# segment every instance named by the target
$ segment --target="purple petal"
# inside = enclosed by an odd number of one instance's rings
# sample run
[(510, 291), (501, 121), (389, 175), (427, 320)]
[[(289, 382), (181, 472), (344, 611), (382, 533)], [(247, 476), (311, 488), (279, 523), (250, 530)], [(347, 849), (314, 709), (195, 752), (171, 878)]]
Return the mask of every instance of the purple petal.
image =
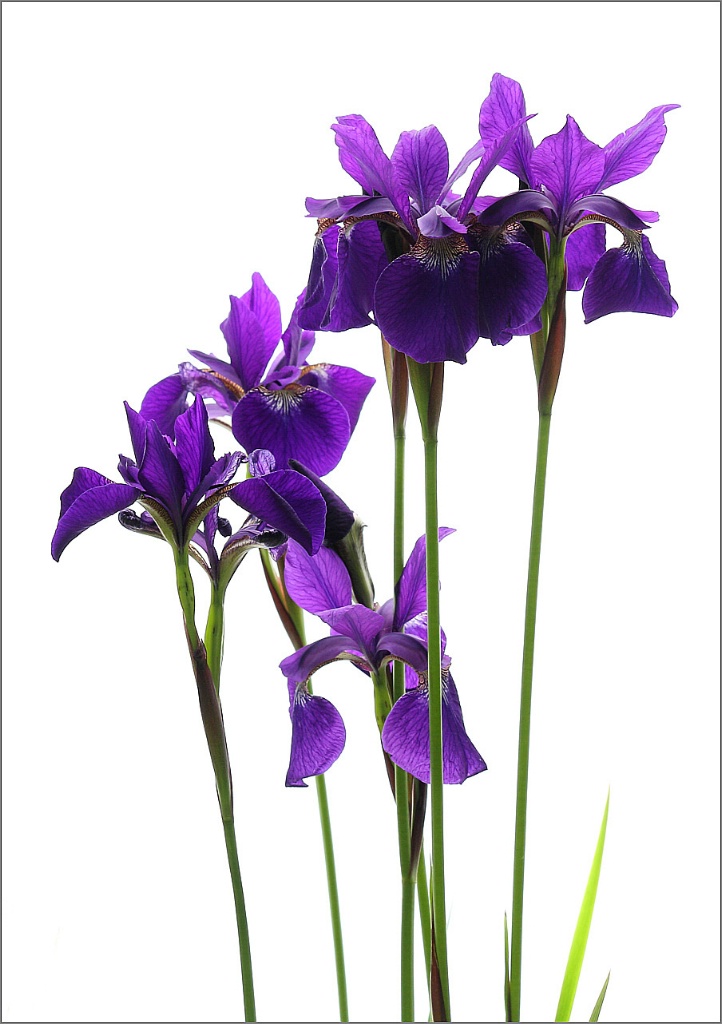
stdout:
[(185, 481), (185, 492), (192, 493), (209, 471), (214, 459), (214, 446), (208, 425), (208, 414), (201, 398), (197, 397), (192, 405), (176, 422), (176, 456), (182, 470)]
[(375, 293), (375, 310), (379, 328), (392, 347), (409, 355), (418, 362), (433, 362), (451, 360), (461, 363), (466, 362), (466, 354), (479, 338), (477, 308), (479, 255), (469, 251), (461, 235), (449, 239), (423, 239), (410, 252), (395, 259), (380, 276)]
[(273, 342), (269, 342), (265, 334), (264, 326), (250, 309), (243, 299), (230, 295), (231, 306), (228, 318), (221, 323), (220, 328), (225, 338), (231, 363), (244, 390), (248, 391), (260, 383), (267, 365), (280, 339), (280, 332)]
[(75, 470), (71, 483), (61, 494), (61, 514), (52, 540), (51, 549), (52, 557), (57, 561), (69, 543), (91, 526), (121, 511), (134, 503), (142, 492), (133, 486), (115, 483), (92, 469), (81, 467)]
[(428, 238), (444, 238), (453, 233), (466, 234), (467, 228), (459, 220), (447, 212), (444, 207), (436, 205), (429, 210), (426, 214), (418, 219), (417, 226), (420, 233)]
[[(320, 330), (329, 317), (338, 273), (338, 240), (341, 230), (337, 225), (333, 225), (315, 238), (313, 249), (311, 266), (304, 300), (298, 315), (299, 326), (312, 330)], [(370, 322), (367, 315), (365, 322)]]
[(349, 417), (341, 404), (334, 398), (314, 388), (295, 384), (281, 390), (271, 391), (265, 388), (253, 389), (238, 403), (232, 417), (232, 433), (245, 449), (266, 448), (273, 453), (279, 466), (286, 466), (289, 459), (294, 458), (322, 476), (331, 471), (339, 462), (347, 446), (350, 435)]
[(428, 653), (426, 643), (417, 637), (397, 632), (392, 632), (382, 636), (377, 643), (379, 656), (386, 654), (391, 655), (394, 659), (402, 662), (416, 673), (425, 673), (428, 668)]
[(391, 157), (391, 165), (399, 186), (405, 190), (422, 214), (432, 208), (448, 176), (449, 166), (448, 148), (442, 135), (435, 126), (431, 125), (419, 131), (408, 131), (401, 134)]
[(181, 468), (167, 441), (153, 420), (147, 423), (145, 452), (138, 470), (138, 478), (145, 492), (160, 502), (166, 509), (180, 534), (182, 501), (186, 486)]
[(568, 220), (570, 224), (577, 220), (579, 214), (586, 213), (596, 214), (610, 220), (620, 229), (640, 231), (649, 225), (637, 215), (637, 213), (625, 204), (611, 197), (603, 195), (589, 195), (571, 205), (568, 211)]
[(384, 628), (385, 623), (382, 614), (358, 604), (345, 607), (328, 610), (319, 615), (334, 631), (345, 636), (353, 641), (352, 650), (359, 650), (368, 664), (373, 666), (377, 660), (376, 639)]
[(260, 273), (255, 272), (252, 276), (252, 288), (240, 298), (254, 315), (261, 326), (267, 347), (273, 352), (278, 343), (282, 330), (279, 300), (268, 287)]
[[(241, 381), (236, 371), (229, 361), (220, 359), (211, 353), (205, 353), (199, 350), (188, 350), (190, 354), (206, 365), (212, 371), (228, 381), (238, 389), (243, 389)], [(198, 384), (205, 383), (212, 385), (213, 377), (209, 374), (198, 370), (189, 363), (181, 364), (181, 372), (185, 371), (189, 378), (189, 382)], [(219, 380), (216, 385), (219, 390), (224, 387)], [(188, 368), (195, 370), (194, 374)], [(205, 376), (206, 381), (202, 381)]]
[(558, 133), (543, 140), (534, 152), (531, 163), (535, 182), (539, 188), (549, 192), (555, 197), (562, 219), (567, 208), (578, 199), (596, 192), (604, 167), (604, 155), (601, 148), (586, 138), (573, 118), (568, 115), (564, 128)]
[(612, 312), (630, 311), (672, 316), (679, 306), (672, 297), (665, 265), (654, 253), (646, 236), (629, 232), (622, 247), (610, 250), (596, 263), (585, 288), (582, 303), (586, 324)]
[(353, 596), (350, 576), (340, 557), (332, 550), (322, 546), (315, 556), (311, 557), (297, 544), (291, 541), (288, 545), (284, 570), (284, 579), (287, 590), (294, 602), (307, 611), (315, 614), (328, 610), (346, 606), (352, 603)]
[[(427, 687), (419, 687), (406, 693), (393, 707), (385, 723), (382, 734), (382, 744), (394, 763), (423, 782), (430, 783), (429, 702)], [(466, 733), (457, 691), (450, 674), (443, 686), (442, 715), (443, 753), (443, 779), (445, 784), (461, 784), (468, 778), (485, 770), (487, 766)]]
[(488, 338), (495, 344), (504, 344), (540, 311), (547, 292), (547, 279), (544, 264), (529, 247), (522, 243), (504, 241), (501, 236), (482, 247), (479, 271), (479, 331), (481, 336)]
[(355, 428), (364, 402), (375, 382), (374, 378), (369, 377), (354, 369), (327, 363), (313, 365), (302, 372), (300, 381), (304, 384), (317, 389), (331, 396), (342, 405), (348, 415), (351, 434)]
[(146, 433), (147, 421), (143, 415), (133, 410), (126, 400), (124, 404), (134, 453), (136, 462), (140, 464), (144, 455), (146, 444)]
[[(427, 609), (426, 573), (426, 538), (423, 534), (416, 542), (402, 572), (396, 587), (396, 596), (393, 629), (400, 632), (409, 621)], [(439, 527), (439, 541), (455, 532), (454, 528)]]
[(250, 476), (255, 477), (264, 476), (272, 472), (276, 469), (276, 461), (274, 455), (269, 451), (265, 449), (254, 449), (248, 456), (248, 465)]
[(140, 408), (140, 415), (147, 420), (153, 419), (157, 422), (162, 432), (171, 437), (175, 437), (175, 423), (177, 418), (185, 412), (188, 406), (188, 389), (180, 373), (176, 373), (161, 380), (147, 391)]
[[(493, 76), (489, 95), (482, 104), (479, 117), (479, 130), (483, 140), (490, 140), (504, 134), (508, 128), (526, 116), (526, 109), (524, 95), (520, 85), (514, 80), (497, 73)], [(520, 129), (514, 141), (504, 156), (499, 161), (500, 165), (514, 174), (528, 185), (534, 187), (536, 183), (532, 180), (531, 161), (534, 147), (528, 126), (525, 122)]]
[(295, 540), (310, 554), (314, 554), (321, 546), (324, 535), (326, 508), (323, 498), (311, 482), (299, 473), (289, 470), (280, 470), (267, 475), (242, 481), (229, 494), (233, 501), (264, 522)]
[(413, 229), (408, 199), (403, 189), (396, 181), (389, 158), (383, 151), (373, 129), (361, 115), (348, 115), (337, 118), (337, 124), (332, 127), (336, 135), (336, 143), (339, 149), (339, 159), (344, 168), (362, 187), (370, 197), (377, 193), (392, 200), (395, 208), (408, 228)]
[(596, 263), (606, 251), (605, 236), (605, 225), (598, 223), (588, 225), (572, 233), (567, 239), (566, 243), (565, 256), (568, 270), (567, 289), (571, 291), (576, 291), (581, 289)]
[(289, 463), (290, 467), (306, 476), (319, 490), (325, 502), (327, 511), (324, 540), (327, 544), (332, 545), (344, 539), (352, 528), (355, 518), (354, 513), (338, 495), (322, 480), (315, 474), (296, 460), (291, 459)]
[[(307, 331), (302, 329), (298, 321), (300, 310), (304, 307), (306, 294), (305, 288), (298, 297), (288, 325), (282, 336), (283, 354), (273, 365), (268, 374), (284, 367), (296, 369), (304, 364), (308, 355), (312, 349), (315, 341), (315, 335), (313, 331)], [(283, 383), (290, 383), (290, 380)]]
[(373, 294), (379, 275), (388, 264), (378, 225), (374, 222), (361, 222), (343, 231), (337, 226), (332, 226), (315, 240), (311, 267), (305, 300), (299, 314), (299, 324), (304, 328), (339, 332), (373, 323), (369, 314), (373, 305)]
[(296, 687), (306, 682), (312, 674), (321, 668), (337, 659), (341, 655), (353, 648), (353, 641), (351, 637), (340, 635), (333, 635), (314, 642), (298, 650), (283, 660), (280, 664), (280, 668), (288, 682), (289, 693), (293, 694)]
[(290, 709), (292, 732), (290, 760), (285, 783), (286, 787), (305, 787), (304, 778), (321, 774), (331, 766), (343, 751), (346, 734), (342, 718), (336, 708), (326, 698), (310, 695), (304, 688), (298, 688)]
[(479, 223), (485, 226), (500, 226), (512, 220), (524, 220), (526, 215), (539, 212), (544, 213), (554, 212), (554, 203), (550, 197), (540, 192), (530, 189), (517, 191), (492, 203), (479, 213)]
[(487, 142), (479, 163), (472, 176), (456, 214), (462, 221), (466, 216), (474, 202), (481, 186), (491, 171), (503, 158), (512, 145), (519, 132), (528, 118), (524, 118), (523, 120), (509, 127), (504, 134)]
[(668, 111), (679, 108), (679, 104), (668, 104), (653, 108), (639, 123), (617, 136), (603, 148), (604, 160), (603, 176), (596, 190), (601, 191), (617, 183), (633, 177), (644, 171), (652, 162), (662, 145), (667, 131), (663, 116)]
[(322, 200), (306, 197), (305, 206), (308, 214), (320, 220), (344, 220), (349, 217), (372, 216), (378, 214), (390, 212), (395, 213), (396, 209), (394, 202), (385, 196), (354, 195), (356, 196), (342, 196), (331, 199)]

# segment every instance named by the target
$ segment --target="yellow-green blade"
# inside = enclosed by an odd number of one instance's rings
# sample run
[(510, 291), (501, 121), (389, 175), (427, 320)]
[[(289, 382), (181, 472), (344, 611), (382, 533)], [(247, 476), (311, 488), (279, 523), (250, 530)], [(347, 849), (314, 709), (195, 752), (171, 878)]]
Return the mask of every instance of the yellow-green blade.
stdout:
[(598, 1022), (600, 1014), (610, 979), (610, 972), (605, 981), (599, 996), (589, 1019), (590, 1022)]
[(512, 1019), (511, 1010), (511, 992), (510, 969), (508, 922), (506, 912), (504, 918), (504, 963), (505, 967), (504, 984), (505, 1019), (508, 1023)]
[(600, 873), (605, 840), (609, 805), (609, 795), (608, 795), (597, 844), (588, 880), (571, 945), (555, 1018), (556, 1022), (569, 1022), (583, 962), (594, 909)]

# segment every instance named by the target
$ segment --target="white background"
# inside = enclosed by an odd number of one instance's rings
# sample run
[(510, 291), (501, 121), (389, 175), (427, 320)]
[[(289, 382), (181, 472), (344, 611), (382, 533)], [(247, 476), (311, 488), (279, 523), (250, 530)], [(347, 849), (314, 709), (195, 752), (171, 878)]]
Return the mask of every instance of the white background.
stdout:
[[(672, 320), (624, 313), (584, 326), (577, 297), (570, 304), (567, 350), (553, 422), (542, 567), (533, 730), (523, 1015), (525, 1020), (551, 1020), (608, 787), (612, 786), (608, 842), (575, 1020), (587, 1019), (608, 969), (613, 973), (602, 1020), (717, 1021), (717, 320), (717, 3), (4, 3), (6, 136), (4, 854), (4, 1021), (238, 1021), (241, 1007), (233, 913), (213, 783), (166, 550), (106, 522), (77, 539), (57, 566), (48, 553), (61, 493), (77, 464), (114, 476), (118, 452), (130, 450), (121, 400), (138, 406), (147, 387), (174, 369), (189, 347), (224, 352), (217, 326), (257, 269), (279, 295), (286, 320), (307, 276), (314, 224), (304, 218), (304, 199), (355, 191), (340, 167), (329, 127), (337, 114), (364, 113), (389, 151), (400, 130), (438, 124), (455, 160), (476, 140), (478, 110), (496, 70), (523, 82), (536, 141), (559, 130), (568, 111), (602, 145), (660, 103), (677, 102), (665, 144), (649, 172), (611, 191), (635, 207), (662, 212), (649, 237), (666, 264), (680, 311)], [(535, 436), (535, 392), (528, 341), (518, 338), (502, 349), (480, 341), (465, 367), (449, 366), (442, 430), (441, 521), (459, 531), (442, 545), (443, 619), (470, 734), (488, 761), (490, 771), (448, 792), (448, 892), (453, 1011), (456, 1021), (502, 1020), (503, 915), (510, 907), (518, 684)], [(224, 693), (261, 1021), (337, 1020), (323, 865), (314, 792), (283, 789), (290, 734), (284, 681), (275, 666), (289, 651), (254, 560), (246, 562), (230, 593)], [(393, 809), (379, 753), (369, 688), (351, 667), (332, 666), (315, 681), (346, 718), (348, 747), (328, 776), (345, 921), (352, 1020), (385, 1021), (397, 1017), (397, 874)], [(380, 600), (390, 596), (391, 455), (386, 395), (379, 381), (333, 484), (368, 524), (367, 545)], [(315, 356), (381, 376), (378, 335), (372, 329), (319, 338)], [(410, 454), (408, 547), (423, 524), (418, 458)], [(512, 177), (497, 171), (483, 191), (499, 195), (514, 188)], [(417, 1019), (426, 1018), (420, 979)]]

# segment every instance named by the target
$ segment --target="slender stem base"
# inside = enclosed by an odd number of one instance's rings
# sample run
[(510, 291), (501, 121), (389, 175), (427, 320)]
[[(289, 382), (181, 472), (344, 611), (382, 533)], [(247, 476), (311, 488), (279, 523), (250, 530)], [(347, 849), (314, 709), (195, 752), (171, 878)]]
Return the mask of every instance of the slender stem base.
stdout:
[(551, 413), (543, 414), (539, 416), (539, 424), (526, 601), (520, 705), (513, 885), (510, 985), (510, 1008), (509, 1021), (520, 1021), (523, 910), (530, 738), (531, 706), (535, 634), (544, 501)]
[(256, 1014), (252, 963), (245, 900), (238, 856), (234, 819), (223, 819), (223, 825), (229, 868), (232, 882), (238, 935), (244, 999), (244, 1014), (246, 1022), (256, 1022)]

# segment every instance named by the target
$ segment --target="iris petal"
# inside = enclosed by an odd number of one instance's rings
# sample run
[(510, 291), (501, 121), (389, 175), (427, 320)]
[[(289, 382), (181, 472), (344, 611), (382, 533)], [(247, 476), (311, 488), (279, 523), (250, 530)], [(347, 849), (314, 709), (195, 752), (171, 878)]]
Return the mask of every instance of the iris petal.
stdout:
[(582, 303), (586, 324), (612, 312), (629, 311), (671, 316), (676, 312), (678, 305), (671, 295), (669, 281), (664, 262), (655, 255), (646, 236), (630, 232), (623, 247), (609, 250), (596, 264), (585, 287)]
[(88, 528), (133, 504), (141, 494), (140, 489), (126, 484), (115, 483), (93, 470), (83, 467), (75, 470), (71, 483), (61, 495), (61, 515), (51, 545), (52, 556), (57, 562), (69, 543)]
[(287, 787), (306, 787), (305, 778), (321, 774), (333, 764), (343, 751), (346, 735), (342, 718), (334, 705), (323, 697), (311, 695), (301, 687), (295, 695), (290, 708), (292, 727), (291, 754), (285, 783)]
[(444, 239), (422, 239), (411, 252), (395, 259), (380, 276), (375, 293), (375, 308), (378, 325), (390, 346), (423, 363), (449, 360), (466, 363), (466, 354), (479, 338), (477, 306), (479, 254), (469, 251), (460, 235)]

